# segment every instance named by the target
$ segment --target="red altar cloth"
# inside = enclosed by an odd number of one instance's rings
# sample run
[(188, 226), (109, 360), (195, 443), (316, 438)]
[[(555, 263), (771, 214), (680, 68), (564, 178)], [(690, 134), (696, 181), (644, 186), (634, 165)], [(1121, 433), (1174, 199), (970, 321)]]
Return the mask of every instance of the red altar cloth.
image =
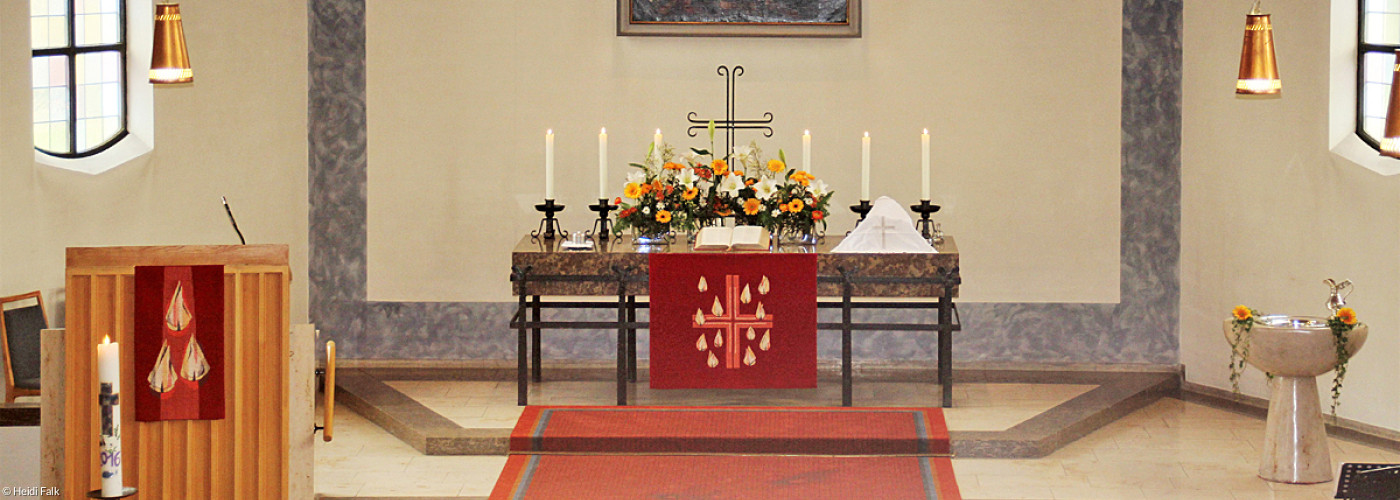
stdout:
[(723, 253), (719, 254), (654, 254), (650, 256), (650, 387), (664, 389), (691, 388), (814, 388), (816, 384), (816, 254)]

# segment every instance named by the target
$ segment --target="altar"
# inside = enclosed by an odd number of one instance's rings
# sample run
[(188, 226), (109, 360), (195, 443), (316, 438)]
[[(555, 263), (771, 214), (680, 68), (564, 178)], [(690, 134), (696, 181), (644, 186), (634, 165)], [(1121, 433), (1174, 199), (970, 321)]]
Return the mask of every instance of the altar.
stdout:
[[(611, 238), (585, 251), (561, 249), (562, 240), (524, 236), (513, 250), (510, 278), (518, 306), (509, 326), (517, 332), (517, 369), (518, 405), (527, 406), (529, 383), (542, 380), (541, 344), (544, 330), (617, 330), (616, 379), (618, 405), (627, 405), (627, 385), (637, 381), (636, 331), (649, 328), (649, 322), (637, 320), (637, 310), (649, 308), (648, 260), (651, 253), (690, 253), (691, 245), (681, 242), (663, 246), (638, 246), (627, 236)], [(933, 245), (937, 253), (831, 253), (844, 237), (829, 235), (813, 246), (780, 247), (779, 252), (817, 253), (817, 308), (841, 310), (840, 322), (817, 322), (818, 330), (841, 331), (842, 406), (852, 406), (852, 336), (854, 332), (885, 331), (937, 332), (937, 370), (943, 408), (952, 406), (952, 332), (961, 330), (954, 303), (960, 283), (958, 247), (951, 236)], [(855, 322), (851, 313), (858, 309), (937, 310), (937, 319), (934, 324)], [(615, 309), (615, 321), (542, 321), (542, 311), (552, 309)], [(568, 300), (579, 297), (608, 297), (616, 300), (602, 301)]]

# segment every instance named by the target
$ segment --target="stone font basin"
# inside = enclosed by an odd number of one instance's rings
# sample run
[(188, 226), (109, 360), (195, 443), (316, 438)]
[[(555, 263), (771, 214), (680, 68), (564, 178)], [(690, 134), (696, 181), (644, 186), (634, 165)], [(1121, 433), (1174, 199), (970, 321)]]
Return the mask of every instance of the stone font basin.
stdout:
[[(1279, 376), (1314, 377), (1332, 371), (1337, 363), (1333, 335), (1325, 317), (1270, 315), (1256, 318), (1250, 332), (1245, 335), (1249, 349), (1246, 361), (1263, 371)], [(1364, 344), (1368, 334), (1368, 327), (1361, 323), (1348, 333), (1347, 352), (1354, 356)], [(1232, 322), (1226, 321), (1225, 333), (1228, 338), (1233, 339)]]

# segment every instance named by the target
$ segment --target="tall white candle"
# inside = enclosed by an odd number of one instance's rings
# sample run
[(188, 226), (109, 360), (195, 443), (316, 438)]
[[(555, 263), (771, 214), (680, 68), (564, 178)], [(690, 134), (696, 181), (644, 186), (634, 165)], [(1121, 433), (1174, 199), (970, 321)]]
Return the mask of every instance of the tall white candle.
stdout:
[(868, 132), (865, 132), (862, 142), (862, 165), (861, 178), (862, 182), (861, 195), (861, 201), (867, 201), (870, 199), (869, 185), (870, 177), (870, 150), (871, 140)]
[(607, 199), (607, 138), (606, 129), (602, 128), (599, 135), (599, 199)]
[(551, 129), (547, 131), (546, 138), (545, 161), (545, 174), (546, 178), (545, 189), (545, 199), (554, 199), (554, 135)]
[(922, 168), (921, 172), (922, 200), (930, 200), (930, 137), (927, 129), (924, 129), (921, 139), (922, 151)]
[(653, 148), (655, 156), (659, 161), (661, 158), (663, 144), (663, 137), (660, 129), (658, 127), (654, 135)]
[(119, 344), (104, 336), (103, 343), (97, 346), (99, 385), (99, 403), (101, 411), (100, 454), (101, 490), (103, 496), (112, 497), (120, 496), (123, 490), (121, 442), (120, 391), (120, 354)]
[(810, 174), (811, 172), (811, 163), (810, 159), (811, 153), (811, 136), (809, 130), (804, 130), (804, 133), (802, 141), (803, 149), (803, 168), (802, 170)]

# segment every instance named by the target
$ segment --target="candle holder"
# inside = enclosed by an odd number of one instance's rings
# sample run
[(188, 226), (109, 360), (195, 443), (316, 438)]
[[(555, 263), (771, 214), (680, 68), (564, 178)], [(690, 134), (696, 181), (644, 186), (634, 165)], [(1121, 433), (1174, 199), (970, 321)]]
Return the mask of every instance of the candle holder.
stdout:
[(536, 210), (544, 213), (545, 215), (542, 219), (538, 228), (530, 233), (532, 238), (540, 238), (551, 240), (559, 236), (567, 237), (568, 233), (563, 231), (554, 215), (564, 210), (565, 206), (556, 204), (554, 199), (546, 199), (545, 203), (535, 205)]
[(858, 222), (857, 220), (857, 225), (865, 220), (869, 212), (872, 210), (873, 206), (869, 200), (860, 200), (859, 204), (850, 206), (850, 210), (860, 215)]
[(124, 487), (122, 492), (123, 493), (117, 496), (102, 496), (102, 490), (100, 489), (89, 491), (86, 496), (89, 498), (98, 499), (117, 499), (131, 497), (137, 493), (137, 488), (133, 487)]
[(932, 240), (934, 237), (934, 225), (930, 215), (939, 211), (941, 207), (930, 203), (929, 199), (922, 199), (919, 204), (910, 207), (914, 212), (920, 214), (921, 218), (916, 223), (916, 228), (926, 240)]
[(593, 226), (590, 230), (585, 232), (585, 236), (590, 236), (598, 240), (605, 241), (609, 239), (612, 231), (612, 223), (609, 217), (610, 212), (619, 208), (619, 205), (611, 204), (607, 198), (600, 198), (598, 204), (588, 206), (589, 210), (599, 213), (599, 218), (594, 222)]

